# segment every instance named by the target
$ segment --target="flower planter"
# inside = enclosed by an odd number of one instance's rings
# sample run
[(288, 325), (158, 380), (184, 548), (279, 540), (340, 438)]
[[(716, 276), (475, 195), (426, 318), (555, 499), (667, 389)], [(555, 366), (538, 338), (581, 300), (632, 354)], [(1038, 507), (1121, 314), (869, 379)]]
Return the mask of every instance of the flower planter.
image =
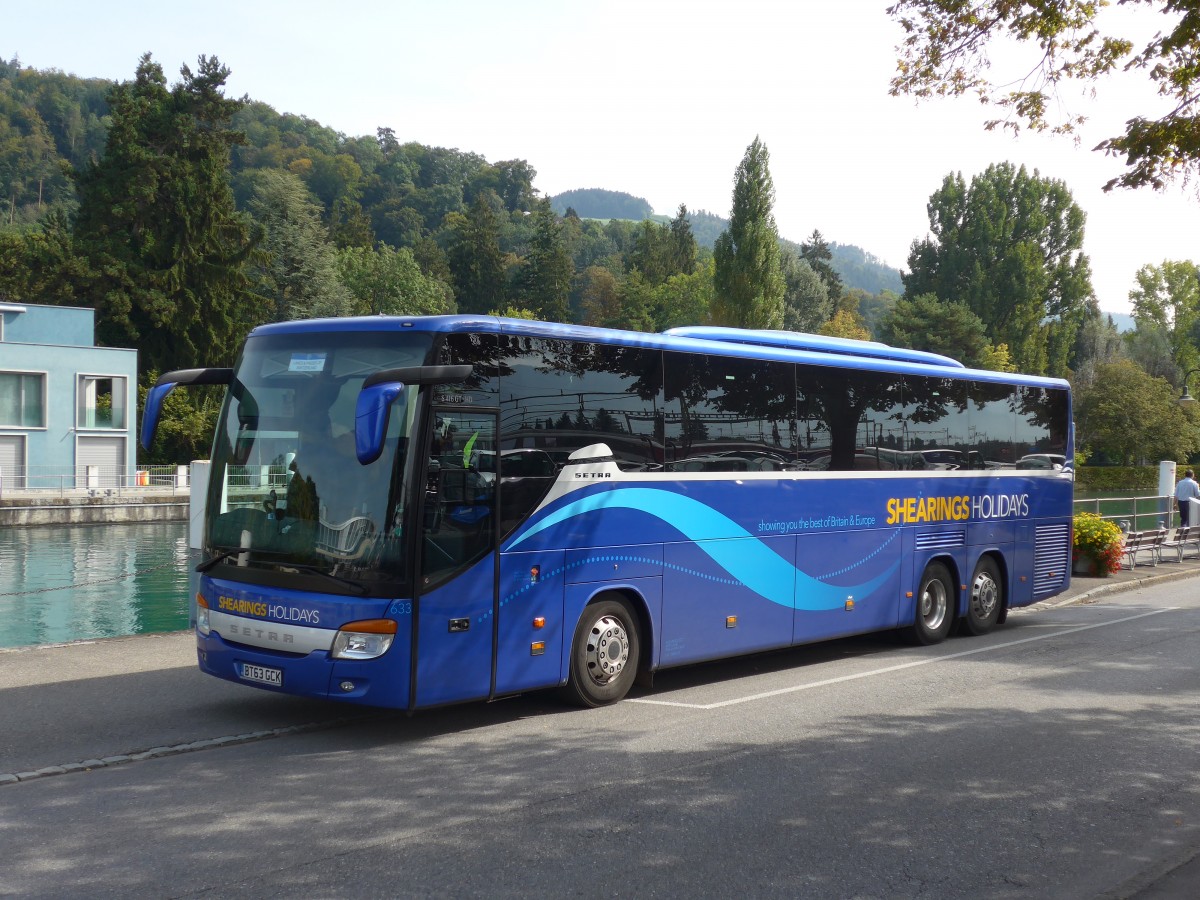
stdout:
[(1085, 556), (1080, 556), (1073, 561), (1072, 568), (1072, 574), (1077, 576), (1094, 577), (1108, 577), (1110, 573), (1105, 569), (1098, 567), (1096, 562), (1093, 558)]

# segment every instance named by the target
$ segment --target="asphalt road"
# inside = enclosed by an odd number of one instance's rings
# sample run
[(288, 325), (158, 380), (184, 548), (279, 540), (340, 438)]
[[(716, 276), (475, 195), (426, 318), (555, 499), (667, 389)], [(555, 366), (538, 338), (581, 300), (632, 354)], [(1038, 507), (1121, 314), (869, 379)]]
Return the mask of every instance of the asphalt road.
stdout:
[(0, 774), (0, 838), (0, 897), (725, 896), (843, 898), (1191, 898), (1200, 893), (1200, 578), (1102, 596), (1095, 603), (1021, 611), (993, 635), (916, 649), (877, 636), (668, 672), (618, 706), (588, 711), (563, 708), (548, 694), (432, 711), (411, 718), (285, 698), (203, 677), (192, 666), (191, 637), (176, 635), (0, 653)]

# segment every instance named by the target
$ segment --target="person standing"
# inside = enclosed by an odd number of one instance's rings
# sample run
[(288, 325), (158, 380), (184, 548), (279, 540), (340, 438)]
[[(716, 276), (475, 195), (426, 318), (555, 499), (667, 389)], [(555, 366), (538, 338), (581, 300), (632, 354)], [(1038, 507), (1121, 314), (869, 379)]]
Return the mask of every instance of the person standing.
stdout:
[[(1179, 481), (1175, 490), (1175, 495), (1180, 515), (1180, 522), (1182, 528), (1191, 524), (1193, 517), (1193, 503), (1200, 500), (1200, 486), (1194, 478), (1194, 471), (1190, 468), (1185, 471), (1184, 478)], [(1196, 524), (1200, 524), (1199, 519)]]

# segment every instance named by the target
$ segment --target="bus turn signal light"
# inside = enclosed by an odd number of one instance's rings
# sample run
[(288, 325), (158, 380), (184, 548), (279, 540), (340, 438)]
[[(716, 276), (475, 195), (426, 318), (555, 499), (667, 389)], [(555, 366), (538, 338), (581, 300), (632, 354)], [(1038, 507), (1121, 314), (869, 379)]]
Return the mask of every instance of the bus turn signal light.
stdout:
[(197, 632), (206, 636), (211, 633), (210, 616), (210, 609), (205, 598), (198, 592), (195, 598), (197, 606), (196, 625)]

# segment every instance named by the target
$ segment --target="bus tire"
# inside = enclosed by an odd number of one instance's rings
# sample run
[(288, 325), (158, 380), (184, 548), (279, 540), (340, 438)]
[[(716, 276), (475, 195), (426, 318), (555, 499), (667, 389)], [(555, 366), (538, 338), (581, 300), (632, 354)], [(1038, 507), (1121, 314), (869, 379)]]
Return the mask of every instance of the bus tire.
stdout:
[(941, 642), (949, 635), (954, 622), (955, 600), (956, 595), (954, 582), (946, 565), (933, 561), (925, 569), (917, 592), (913, 623), (908, 632), (909, 636), (915, 644), (930, 645)]
[(575, 705), (593, 708), (617, 702), (626, 695), (634, 682), (640, 661), (640, 640), (638, 618), (628, 603), (609, 594), (585, 607), (576, 629), (571, 649), (569, 675), (564, 694), (566, 700)]
[(1003, 606), (1003, 593), (1001, 576), (995, 561), (990, 557), (985, 556), (979, 560), (970, 584), (966, 615), (963, 620), (962, 628), (970, 635), (983, 635), (994, 629), (998, 623)]

